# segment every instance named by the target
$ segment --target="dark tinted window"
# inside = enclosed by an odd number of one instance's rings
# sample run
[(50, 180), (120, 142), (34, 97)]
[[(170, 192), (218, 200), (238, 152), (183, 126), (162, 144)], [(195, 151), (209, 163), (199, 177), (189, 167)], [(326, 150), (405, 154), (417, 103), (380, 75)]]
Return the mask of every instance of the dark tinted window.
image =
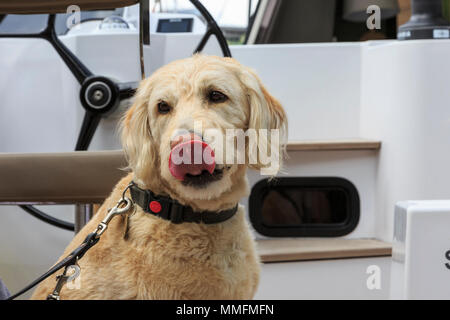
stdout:
[(193, 19), (189, 18), (185, 18), (187, 19), (160, 19), (158, 22), (157, 32), (165, 33), (186, 32), (191, 32), (192, 30), (192, 25)]
[(340, 236), (351, 232), (356, 226), (359, 219), (359, 196), (353, 184), (347, 180), (340, 178), (328, 177), (311, 178), (278, 178), (274, 180), (262, 180), (253, 187), (250, 199), (250, 219), (256, 230), (262, 234), (270, 236)]

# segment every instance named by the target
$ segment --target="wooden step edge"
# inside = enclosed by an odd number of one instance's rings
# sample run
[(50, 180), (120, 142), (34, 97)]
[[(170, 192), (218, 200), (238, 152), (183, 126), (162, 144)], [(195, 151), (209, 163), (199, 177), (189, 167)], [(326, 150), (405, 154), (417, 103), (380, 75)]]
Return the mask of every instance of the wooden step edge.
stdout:
[(285, 239), (277, 239), (257, 240), (257, 250), (263, 263), (285, 262), (319, 260), (336, 259), (375, 257), (391, 256), (392, 252), (392, 244), (374, 239), (354, 239), (332, 238), (287, 238)]
[(289, 141), (287, 145), (287, 151), (321, 151), (344, 150), (379, 150), (381, 147), (381, 141), (364, 139), (347, 139), (343, 140), (309, 140), (293, 141)]

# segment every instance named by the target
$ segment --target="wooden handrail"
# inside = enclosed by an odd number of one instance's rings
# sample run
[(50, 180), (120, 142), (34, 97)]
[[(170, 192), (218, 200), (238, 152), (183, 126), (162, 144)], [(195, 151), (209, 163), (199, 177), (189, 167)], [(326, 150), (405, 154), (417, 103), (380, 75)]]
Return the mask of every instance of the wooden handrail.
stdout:
[(127, 165), (123, 152), (119, 151), (108, 151), (90, 152), (82, 151), (76, 152), (54, 153), (0, 154), (0, 204), (55, 203), (101, 203), (110, 193), (115, 185), (127, 173), (122, 169)]

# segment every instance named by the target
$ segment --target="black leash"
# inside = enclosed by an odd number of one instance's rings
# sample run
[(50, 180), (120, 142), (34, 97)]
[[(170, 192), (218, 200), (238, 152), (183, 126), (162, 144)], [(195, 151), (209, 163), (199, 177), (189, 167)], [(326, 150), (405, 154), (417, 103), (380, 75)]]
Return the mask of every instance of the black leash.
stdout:
[(71, 266), (76, 264), (78, 259), (81, 259), (86, 252), (96, 244), (97, 244), (100, 238), (97, 238), (97, 234), (94, 232), (88, 235), (81, 245), (61, 261), (44, 274), (30, 284), (19, 292), (12, 296), (6, 300), (12, 300), (18, 297), (26, 292), (58, 271), (63, 268)]
[(123, 196), (119, 201), (116, 206), (109, 210), (107, 215), (97, 227), (95, 231), (89, 234), (85, 239), (82, 244), (61, 261), (54, 266), (48, 271), (30, 284), (19, 292), (8, 298), (7, 300), (13, 300), (31, 289), (55, 273), (65, 267), (64, 273), (57, 277), (57, 284), (54, 291), (47, 297), (47, 300), (59, 300), (60, 292), (63, 286), (71, 276), (68, 276), (68, 269), (71, 267), (79, 268), (77, 264), (78, 260), (82, 258), (89, 249), (96, 245), (107, 228), (110, 222), (115, 216), (123, 214), (129, 211), (133, 205), (131, 200)]

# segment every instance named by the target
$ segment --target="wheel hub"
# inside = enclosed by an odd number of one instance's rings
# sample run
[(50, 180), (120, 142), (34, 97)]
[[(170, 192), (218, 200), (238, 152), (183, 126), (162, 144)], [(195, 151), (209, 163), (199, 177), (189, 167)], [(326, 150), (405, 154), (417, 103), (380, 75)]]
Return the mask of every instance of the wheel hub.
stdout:
[(109, 113), (115, 110), (119, 103), (119, 90), (116, 84), (106, 77), (95, 76), (87, 79), (83, 82), (80, 92), (80, 99), (83, 106), (86, 110), (91, 112), (104, 114)]

